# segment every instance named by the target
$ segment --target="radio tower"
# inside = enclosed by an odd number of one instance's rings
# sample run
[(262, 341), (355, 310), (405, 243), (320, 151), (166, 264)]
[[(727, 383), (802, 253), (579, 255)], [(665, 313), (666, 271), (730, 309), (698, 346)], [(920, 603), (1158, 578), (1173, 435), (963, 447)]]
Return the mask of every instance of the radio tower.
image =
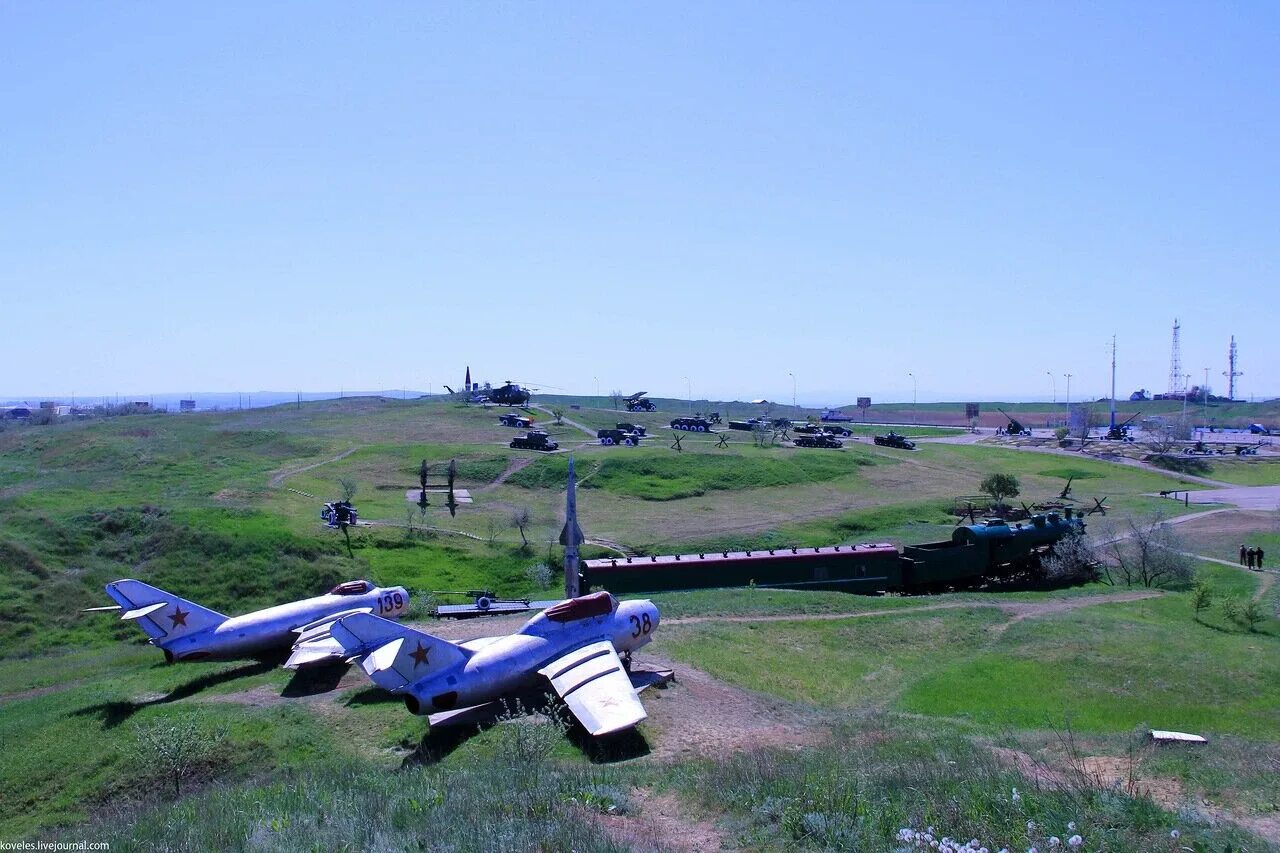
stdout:
[(1168, 396), (1172, 397), (1179, 396), (1185, 396), (1186, 390), (1184, 386), (1184, 379), (1182, 373), (1180, 355), (1180, 322), (1175, 318), (1172, 334), (1172, 350), (1168, 389)]
[(1232, 335), (1229, 350), (1229, 370), (1222, 375), (1229, 378), (1229, 387), (1228, 398), (1235, 401), (1236, 395), (1236, 378), (1244, 374), (1237, 370), (1237, 345)]

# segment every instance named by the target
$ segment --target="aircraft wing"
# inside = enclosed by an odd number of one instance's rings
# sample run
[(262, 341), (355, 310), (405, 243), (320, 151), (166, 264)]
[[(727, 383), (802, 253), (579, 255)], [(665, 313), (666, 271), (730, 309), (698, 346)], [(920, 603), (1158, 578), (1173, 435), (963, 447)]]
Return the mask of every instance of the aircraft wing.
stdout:
[(332, 636), (331, 629), (334, 623), (342, 617), (356, 613), (372, 613), (372, 608), (355, 608), (330, 615), (293, 629), (298, 636), (294, 643), (290, 657), (284, 664), (284, 668), (295, 669), (308, 664), (344, 659), (352, 655), (347, 652), (339, 641)]
[(591, 735), (601, 736), (632, 727), (644, 719), (647, 715), (612, 644), (607, 641), (600, 641), (575, 650), (550, 663), (539, 671), (551, 681), (552, 686)]

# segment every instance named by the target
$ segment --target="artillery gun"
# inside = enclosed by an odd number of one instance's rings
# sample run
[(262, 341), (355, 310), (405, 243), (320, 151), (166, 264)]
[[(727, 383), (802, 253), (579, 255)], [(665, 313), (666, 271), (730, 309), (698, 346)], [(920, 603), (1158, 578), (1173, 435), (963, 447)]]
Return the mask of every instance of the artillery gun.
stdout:
[(1008, 420), (1008, 424), (1005, 431), (1009, 435), (1028, 436), (1032, 435), (1031, 431), (1025, 427), (1022, 423), (997, 406), (997, 411), (1001, 412)]
[(625, 407), (627, 412), (651, 412), (657, 410), (657, 406), (650, 400), (644, 398), (648, 391), (640, 391), (625, 398)]
[(1134, 440), (1130, 433), (1131, 428), (1130, 425), (1142, 412), (1137, 412), (1121, 423), (1111, 427), (1105, 435), (1103, 440), (1133, 442)]
[(558, 443), (552, 440), (547, 432), (539, 430), (530, 430), (522, 436), (518, 436), (512, 439), (508, 446), (514, 449), (526, 449), (542, 451), (553, 451), (558, 449)]
[(879, 446), (891, 447), (899, 449), (910, 450), (916, 449), (916, 444), (905, 437), (891, 430), (887, 435), (878, 435), (874, 436), (873, 443)]

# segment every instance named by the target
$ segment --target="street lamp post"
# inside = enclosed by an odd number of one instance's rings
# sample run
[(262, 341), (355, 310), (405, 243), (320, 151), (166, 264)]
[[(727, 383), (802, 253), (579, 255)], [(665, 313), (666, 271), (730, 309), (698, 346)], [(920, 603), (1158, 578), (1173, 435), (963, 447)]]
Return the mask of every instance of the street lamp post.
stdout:
[(1073, 374), (1067, 373), (1064, 375), (1066, 379), (1066, 398), (1065, 402), (1067, 421), (1067, 426), (1070, 427), (1070, 382)]
[(593, 377), (595, 381), (596, 396), (599, 397), (600, 395), (600, 388), (599, 381), (598, 377)]
[(793, 411), (792, 416), (795, 417), (796, 401), (796, 380), (795, 376), (793, 372), (789, 372), (789, 376), (792, 378), (793, 388)]
[(1187, 401), (1189, 384), (1190, 374), (1184, 374), (1183, 402), (1182, 413), (1182, 418), (1185, 425), (1186, 421), (1187, 409)]
[(1204, 367), (1205, 377), (1205, 382), (1201, 389), (1204, 413), (1204, 429), (1208, 429), (1209, 425), (1208, 420), (1208, 383), (1209, 367)]
[[(1046, 373), (1051, 377), (1052, 389), (1053, 411), (1056, 411), (1056, 378), (1050, 369)], [(1049, 425), (1052, 426), (1051, 422)]]
[(917, 380), (913, 373), (909, 372), (909, 377), (911, 377), (913, 382), (913, 424), (918, 423), (917, 414), (917, 397), (918, 385)]

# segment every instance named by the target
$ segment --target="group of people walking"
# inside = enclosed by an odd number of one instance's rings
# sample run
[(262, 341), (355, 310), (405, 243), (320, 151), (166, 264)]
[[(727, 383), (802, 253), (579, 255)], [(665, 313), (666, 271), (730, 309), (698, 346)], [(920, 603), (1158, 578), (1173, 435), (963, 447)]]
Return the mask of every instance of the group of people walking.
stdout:
[(1264, 552), (1262, 547), (1248, 547), (1242, 543), (1239, 553), (1240, 564), (1250, 569), (1263, 569), (1263, 564)]

